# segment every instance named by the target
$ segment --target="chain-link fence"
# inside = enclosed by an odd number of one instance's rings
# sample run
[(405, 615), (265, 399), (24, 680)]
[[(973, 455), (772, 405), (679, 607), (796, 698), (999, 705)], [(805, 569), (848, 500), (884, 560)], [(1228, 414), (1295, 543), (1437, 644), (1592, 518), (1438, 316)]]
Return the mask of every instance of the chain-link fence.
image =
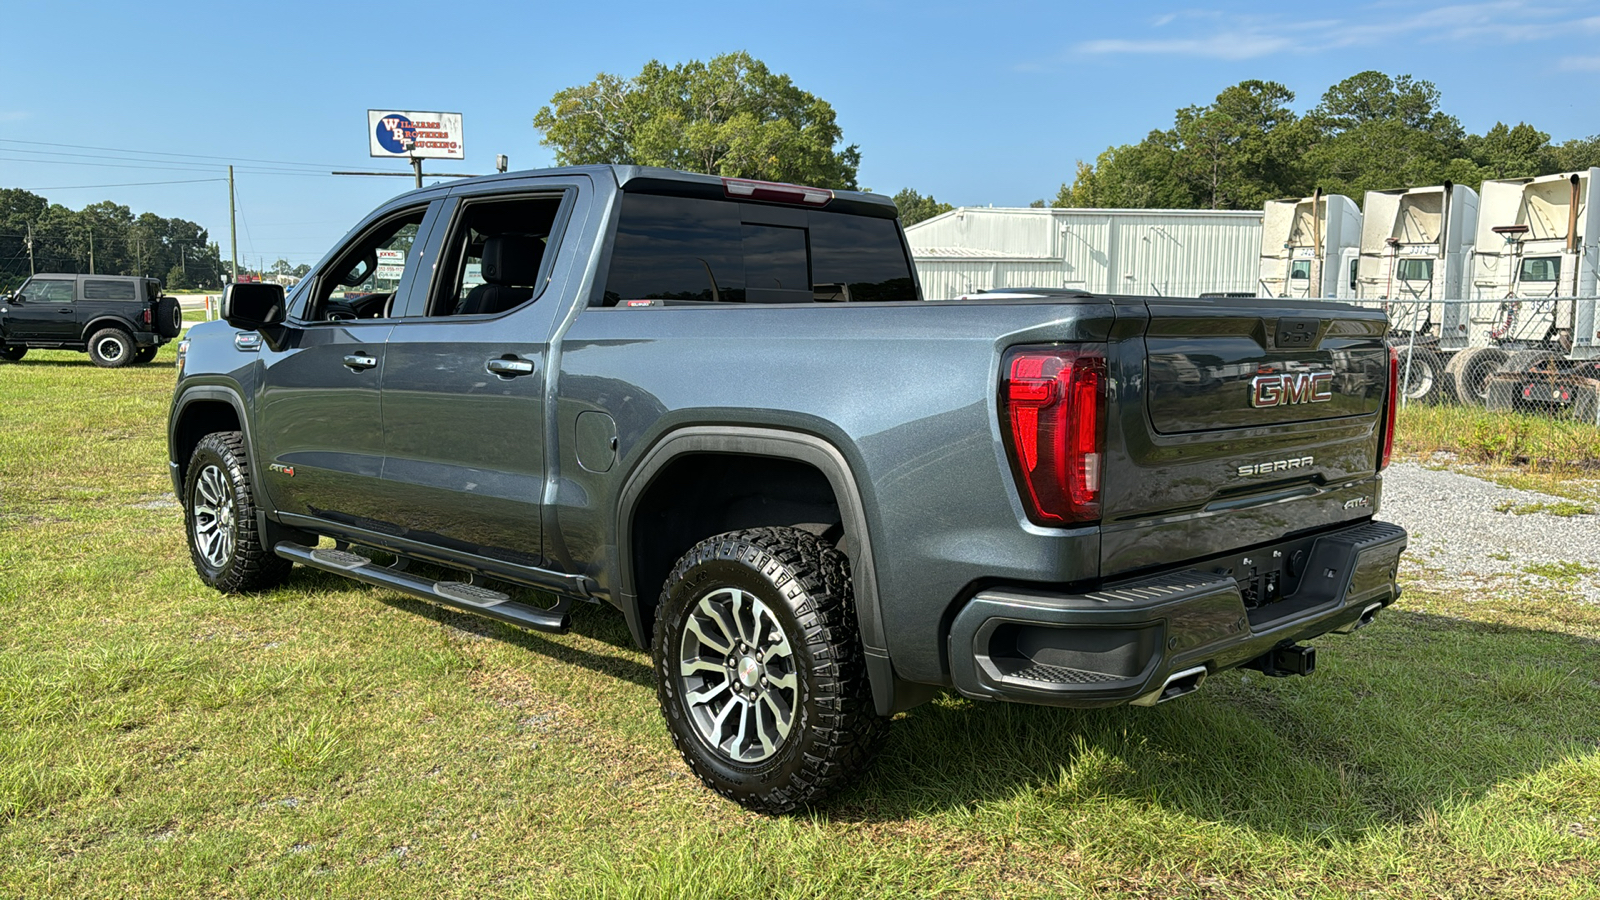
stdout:
[(1600, 425), (1600, 323), (1597, 298), (1519, 297), (1495, 300), (1424, 300), (1346, 301), (1384, 309), (1391, 322), (1390, 341), (1399, 351), (1403, 403), (1470, 403), (1493, 410), (1518, 410)]

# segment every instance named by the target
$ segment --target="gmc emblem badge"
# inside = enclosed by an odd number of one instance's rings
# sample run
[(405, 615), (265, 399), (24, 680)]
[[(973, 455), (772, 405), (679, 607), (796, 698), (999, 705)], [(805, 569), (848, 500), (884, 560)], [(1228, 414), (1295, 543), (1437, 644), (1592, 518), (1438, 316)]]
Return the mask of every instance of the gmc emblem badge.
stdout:
[(1331, 383), (1335, 373), (1328, 372), (1259, 375), (1252, 379), (1250, 401), (1252, 408), (1266, 408), (1288, 405), (1331, 401), (1333, 395)]

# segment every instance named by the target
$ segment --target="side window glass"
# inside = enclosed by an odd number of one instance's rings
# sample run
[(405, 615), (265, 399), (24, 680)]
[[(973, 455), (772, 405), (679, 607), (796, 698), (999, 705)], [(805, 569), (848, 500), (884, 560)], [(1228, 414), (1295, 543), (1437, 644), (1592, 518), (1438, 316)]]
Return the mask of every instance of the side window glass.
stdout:
[(1520, 281), (1527, 282), (1557, 282), (1560, 278), (1560, 257), (1529, 257), (1522, 260), (1520, 276)]
[(395, 295), (406, 274), (406, 263), (427, 209), (422, 207), (387, 219), (362, 234), (317, 275), (315, 292), (302, 316), (310, 321), (333, 321), (389, 317)]
[(29, 282), (19, 294), (19, 298), (25, 302), (48, 303), (70, 303), (74, 301), (74, 281), (36, 279)]
[(1290, 278), (1294, 280), (1310, 280), (1310, 274), (1311, 264), (1309, 260), (1294, 260), (1291, 264)]
[(502, 199), (464, 201), (442, 250), (439, 270), (427, 314), (431, 316), (499, 315), (536, 299), (547, 281), (555, 239), (552, 232), (558, 222), (563, 194)]
[(86, 279), (83, 283), (83, 299), (88, 300), (138, 300), (134, 281), (115, 281)]

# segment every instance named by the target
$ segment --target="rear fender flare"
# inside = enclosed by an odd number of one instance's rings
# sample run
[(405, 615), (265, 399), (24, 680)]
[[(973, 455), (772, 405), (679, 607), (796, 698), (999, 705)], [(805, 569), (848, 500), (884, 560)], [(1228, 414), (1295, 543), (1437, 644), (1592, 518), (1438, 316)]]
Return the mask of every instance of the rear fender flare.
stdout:
[(845, 456), (830, 442), (811, 434), (780, 429), (730, 426), (699, 426), (683, 428), (665, 435), (642, 456), (625, 481), (618, 498), (617, 537), (620, 605), (634, 637), (648, 647), (650, 639), (644, 633), (641, 599), (634, 578), (632, 536), (632, 524), (637, 505), (659, 473), (678, 457), (698, 452), (772, 457), (807, 464), (821, 472), (833, 490), (845, 531), (844, 550), (850, 558), (859, 627), (876, 705), (882, 713), (890, 707), (894, 692), (894, 678), (885, 639), (878, 586), (866, 509), (854, 472)]
[(130, 337), (142, 331), (152, 331), (153, 327), (141, 326), (121, 316), (110, 315), (97, 317), (89, 322), (82, 331), (81, 340), (87, 345), (90, 338), (95, 332), (107, 327), (115, 327), (128, 333)]

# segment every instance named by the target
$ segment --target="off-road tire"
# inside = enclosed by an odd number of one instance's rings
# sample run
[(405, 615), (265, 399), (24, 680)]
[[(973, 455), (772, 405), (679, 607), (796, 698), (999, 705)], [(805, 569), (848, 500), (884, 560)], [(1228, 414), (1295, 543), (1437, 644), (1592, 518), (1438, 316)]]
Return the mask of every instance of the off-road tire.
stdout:
[(147, 346), (138, 349), (133, 358), (133, 364), (146, 364), (152, 361), (159, 351), (159, 347), (155, 346)]
[(159, 334), (168, 339), (177, 337), (182, 329), (183, 314), (180, 303), (176, 297), (164, 296), (159, 298), (154, 315), (154, 324)]
[[(1400, 344), (1396, 347), (1398, 355), (1398, 371), (1402, 386), (1401, 393), (1406, 403), (1440, 404), (1448, 402), (1454, 398), (1454, 380), (1445, 374), (1445, 363), (1442, 357), (1432, 349), (1421, 347), (1411, 348)], [(1407, 380), (1409, 355), (1409, 380)]]
[[(204, 583), (223, 593), (246, 593), (268, 590), (284, 582), (293, 564), (274, 554), (271, 547), (265, 546), (258, 530), (249, 461), (242, 432), (214, 432), (201, 439), (188, 462), (182, 499), (188, 542), (194, 567)], [(220, 507), (227, 509), (226, 526), (232, 528), (230, 546), (219, 554), (209, 554), (197, 533), (208, 530), (207, 523), (219, 520), (213, 511)], [(216, 496), (206, 497), (206, 489)]]
[[(693, 772), (711, 789), (754, 811), (774, 815), (790, 813), (817, 803), (865, 770), (887, 733), (888, 721), (875, 713), (860, 642), (848, 558), (806, 531), (775, 527), (731, 532), (701, 541), (676, 563), (663, 588), (655, 622), (653, 645), (660, 707), (674, 743)], [(768, 758), (745, 763), (708, 742), (696, 724), (680, 667), (690, 620), (703, 601), (731, 588), (759, 600), (787, 640), (797, 684), (788, 733)]]
[(1445, 371), (1453, 378), (1457, 397), (1464, 404), (1484, 406), (1487, 399), (1489, 377), (1500, 369), (1507, 359), (1506, 351), (1491, 347), (1480, 347), (1466, 349), (1456, 353), (1447, 366)]
[(135, 347), (132, 336), (120, 328), (108, 327), (94, 333), (88, 343), (88, 351), (91, 361), (97, 366), (105, 368), (120, 368), (129, 365), (134, 361)]
[(9, 361), (19, 361), (26, 355), (28, 348), (24, 346), (12, 346), (8, 347), (0, 347), (0, 358)]

